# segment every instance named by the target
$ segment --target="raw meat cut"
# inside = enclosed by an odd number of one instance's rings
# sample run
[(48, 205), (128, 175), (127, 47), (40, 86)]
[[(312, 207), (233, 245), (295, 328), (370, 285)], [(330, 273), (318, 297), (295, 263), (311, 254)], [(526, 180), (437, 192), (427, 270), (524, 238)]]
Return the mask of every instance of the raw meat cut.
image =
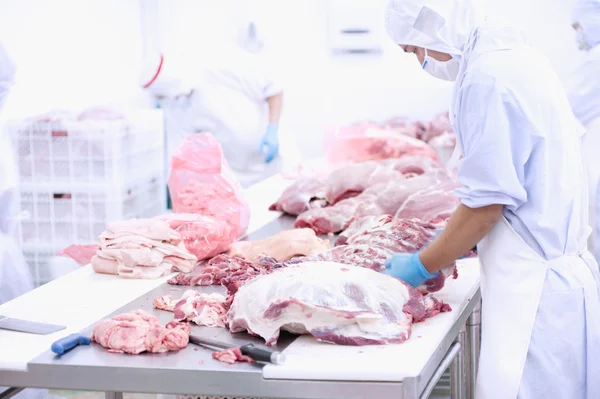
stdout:
[(254, 363), (254, 360), (242, 354), (240, 348), (232, 348), (223, 351), (217, 352), (213, 352), (212, 357), (217, 360), (229, 364), (233, 364), (237, 362), (241, 362)]
[(144, 310), (138, 310), (115, 316), (110, 319), (101, 320), (94, 326), (91, 337), (92, 341), (96, 342), (106, 348), (111, 352), (137, 354), (144, 352), (161, 353), (178, 350), (186, 347), (189, 341), (190, 327), (188, 323), (182, 323), (174, 321), (162, 326), (157, 318)]
[[(407, 179), (393, 180), (371, 186), (357, 196), (343, 200), (330, 207), (309, 210), (299, 215), (293, 227), (298, 228), (312, 228), (318, 234), (337, 233), (347, 228), (351, 222), (357, 218), (368, 216), (395, 215), (401, 208), (404, 217), (417, 218), (427, 221), (442, 218), (447, 218), (452, 209), (458, 205), (458, 201), (447, 192), (455, 184), (450, 172), (443, 169), (435, 169), (427, 173)], [(422, 197), (427, 199), (426, 207), (417, 207)], [(409, 202), (406, 207), (402, 208), (407, 201)]]
[(334, 204), (340, 200), (358, 195), (366, 189), (374, 185), (387, 182), (391, 180), (398, 181), (402, 180), (406, 177), (411, 177), (442, 168), (440, 163), (430, 158), (414, 156), (408, 156), (400, 158), (383, 160), (384, 161), (369, 161), (347, 165), (336, 170), (331, 174), (325, 182), (327, 189), (325, 198), (330, 204)]
[(299, 179), (286, 189), (275, 203), (270, 206), (269, 210), (274, 211), (281, 211), (291, 215), (298, 215), (312, 208), (320, 208), (327, 205), (325, 198), (326, 187), (324, 182), (315, 178)]
[(178, 213), (188, 213), (201, 214), (227, 223), (232, 228), (234, 237), (238, 237), (246, 231), (249, 222), (250, 212), (248, 205), (244, 198), (242, 189), (226, 162), (219, 142), (209, 133), (199, 133), (186, 136), (183, 142), (171, 160), (171, 172), (168, 183), (174, 211)]
[(181, 240), (181, 235), (169, 227), (167, 222), (155, 219), (131, 219), (124, 221), (109, 223), (106, 230), (99, 237), (100, 249), (91, 260), (93, 270), (98, 273), (111, 274), (116, 274), (124, 278), (157, 278), (165, 275), (172, 271), (190, 272), (197, 261), (195, 256), (187, 251)]
[(371, 160), (380, 160), (390, 158), (398, 158), (408, 155), (416, 155), (428, 157), (437, 160), (437, 154), (426, 142), (397, 132), (392, 129), (383, 129), (368, 123), (364, 123), (344, 128), (336, 128), (327, 133), (325, 145), (326, 155), (330, 163), (355, 162), (361, 162)]
[(239, 241), (232, 244), (228, 253), (231, 256), (243, 258), (247, 260), (253, 260), (262, 255), (268, 256), (280, 261), (287, 260), (295, 256), (309, 256), (326, 251), (330, 248), (330, 242), (316, 236), (315, 232), (311, 229), (295, 229), (282, 231), (266, 239), (253, 241)]
[(270, 273), (272, 270), (284, 266), (275, 259), (268, 257), (260, 257), (251, 262), (238, 257), (233, 257), (226, 255), (218, 255), (204, 264), (199, 264), (193, 269), (191, 273), (181, 273), (168, 281), (168, 283), (174, 285), (199, 286), (222, 285), (228, 288), (228, 292), (234, 293), (240, 285), (250, 278), (258, 275)]
[(395, 133), (402, 134), (415, 138), (421, 139), (422, 135), (426, 130), (426, 126), (422, 122), (416, 121), (412, 121), (405, 117), (395, 117), (378, 124), (381, 128), (394, 131)]
[[(335, 247), (328, 251), (312, 257), (296, 258), (286, 263), (291, 264), (301, 263), (309, 261), (330, 261), (367, 268), (380, 272), (385, 270), (385, 263), (394, 253), (413, 253), (418, 251), (434, 238), (439, 228), (443, 227), (443, 223), (434, 224), (417, 219), (396, 219), (391, 216), (371, 216), (356, 220), (343, 234), (339, 236)], [(417, 288), (424, 293), (439, 291), (444, 285), (445, 279), (450, 276), (457, 277), (457, 270), (454, 263), (443, 269), (439, 276), (425, 282), (423, 286)]]
[(90, 263), (92, 258), (97, 252), (101, 248), (96, 244), (92, 245), (71, 245), (65, 248), (58, 253), (57, 252), (57, 256), (64, 256), (69, 257), (76, 261), (80, 266), (84, 266)]
[(192, 290), (187, 290), (180, 299), (174, 299), (169, 295), (156, 297), (153, 302), (154, 306), (159, 309), (174, 312), (174, 320), (179, 321), (189, 321), (201, 326), (214, 327), (225, 327), (225, 317), (228, 307), (226, 304), (226, 299), (223, 295), (216, 293), (210, 294), (202, 293)]
[(297, 334), (310, 334), (320, 341), (344, 345), (364, 345), (402, 343), (410, 337), (412, 323), (421, 321), (438, 313), (451, 310), (449, 306), (430, 296), (425, 297), (401, 281), (368, 269), (329, 262), (308, 262), (297, 266), (284, 268), (254, 279), (238, 290), (227, 316), (231, 332), (247, 331), (265, 339), (267, 345), (276, 344), (281, 329)]
[(171, 228), (179, 233), (184, 244), (187, 249), (200, 260), (211, 258), (228, 250), (229, 246), (236, 238), (235, 233), (226, 222), (202, 215), (194, 214), (177, 214), (171, 213), (158, 216), (156, 218), (168, 222)]

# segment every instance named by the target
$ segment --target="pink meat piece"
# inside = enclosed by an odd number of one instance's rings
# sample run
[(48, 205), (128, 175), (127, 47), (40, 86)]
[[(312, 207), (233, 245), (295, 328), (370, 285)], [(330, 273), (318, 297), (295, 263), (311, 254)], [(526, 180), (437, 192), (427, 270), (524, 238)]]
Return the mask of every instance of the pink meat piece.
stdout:
[(428, 124), (426, 129), (421, 137), (422, 140), (430, 143), (432, 139), (445, 133), (454, 132), (449, 118), (449, 112), (447, 111), (438, 115), (432, 120)]
[(204, 215), (223, 222), (231, 226), (234, 236), (238, 237), (245, 232), (248, 226), (250, 215), (249, 207), (243, 196), (243, 192), (239, 183), (235, 178), (225, 159), (219, 142), (209, 133), (200, 133), (187, 136), (172, 159), (172, 168), (168, 183), (173, 205), (173, 210), (177, 213), (191, 213)]
[(429, 157), (437, 161), (438, 157), (434, 150), (425, 142), (405, 134), (400, 134), (391, 129), (381, 129), (379, 126), (367, 123), (363, 123), (344, 128), (337, 128), (328, 133), (326, 141), (326, 151), (328, 160), (333, 163), (350, 162), (362, 162), (370, 160), (381, 160), (391, 158), (398, 158), (409, 155)]
[[(393, 180), (377, 184), (370, 187), (355, 197), (346, 199), (326, 208), (309, 210), (298, 216), (294, 228), (312, 228), (318, 234), (337, 233), (347, 228), (354, 219), (366, 216), (395, 215), (407, 200), (418, 201), (420, 193), (427, 196), (427, 203), (429, 208), (419, 208), (415, 206), (408, 207), (406, 211), (414, 209), (419, 211), (404, 217), (419, 218), (426, 220), (431, 220), (446, 216), (447, 210), (451, 208), (450, 202), (456, 206), (456, 201), (442, 190), (451, 186), (448, 182), (452, 177), (449, 172), (442, 169), (436, 169), (428, 173), (407, 179)], [(436, 215), (434, 210), (443, 209), (443, 215)], [(439, 195), (431, 195), (431, 193), (439, 193)]]
[(91, 339), (112, 352), (121, 353), (138, 354), (143, 352), (160, 353), (179, 350), (187, 346), (189, 341), (190, 327), (188, 323), (170, 322), (166, 326), (162, 326), (156, 317), (143, 310), (134, 311), (115, 316), (109, 319), (99, 321), (93, 328)]
[(458, 200), (452, 193), (454, 189), (458, 188), (458, 184), (454, 181), (448, 179), (414, 193), (405, 201), (395, 213), (395, 217), (401, 219), (415, 217), (429, 221), (439, 218), (444, 219), (448, 219), (459, 204)]
[(181, 236), (184, 245), (189, 252), (196, 256), (198, 260), (208, 259), (228, 250), (230, 244), (236, 239), (235, 232), (226, 222), (202, 215), (192, 214), (171, 214), (158, 215), (156, 219), (167, 221), (172, 229), (178, 232)]
[(186, 249), (179, 233), (169, 227), (167, 222), (156, 219), (132, 219), (108, 224), (107, 230), (99, 236), (100, 248), (91, 260), (93, 270), (98, 273), (111, 274), (116, 274), (124, 278), (142, 278), (149, 279), (161, 277), (173, 271), (190, 272), (198, 259)]
[(240, 348), (232, 348), (222, 351), (218, 352), (214, 352), (212, 355), (213, 359), (229, 364), (233, 364), (237, 362), (241, 362), (254, 363), (254, 360), (242, 354)]
[(330, 262), (307, 262), (299, 265), (285, 268), (255, 278), (239, 289), (234, 298), (227, 316), (230, 329), (233, 333), (244, 331), (263, 337), (268, 345), (276, 344), (281, 329), (296, 334), (310, 334), (320, 341), (343, 345), (365, 345), (402, 343), (410, 337), (412, 323), (424, 320), (439, 313), (451, 310), (449, 306), (432, 297), (425, 297), (416, 290), (399, 280), (368, 269)]
[[(434, 238), (438, 230), (445, 224), (441, 221), (435, 223), (427, 222), (417, 219), (396, 219), (391, 216), (385, 216), (370, 216), (356, 220), (344, 233), (339, 236), (335, 247), (328, 251), (312, 257), (302, 257), (293, 259), (287, 264), (296, 264), (311, 261), (330, 261), (367, 268), (380, 272), (385, 270), (385, 262), (396, 253), (413, 253), (418, 251)], [(420, 291), (426, 293), (438, 291), (443, 288), (446, 278), (452, 276), (457, 279), (457, 271), (455, 263), (442, 270), (438, 276), (425, 282), (423, 286), (417, 287)]]
[(280, 211), (292, 215), (298, 215), (309, 209), (320, 208), (326, 206), (325, 196), (326, 188), (325, 184), (322, 180), (314, 178), (306, 178), (304, 179), (299, 179), (287, 188), (284, 191), (277, 201), (270, 206), (269, 210), (274, 211)]
[(225, 327), (225, 316), (229, 307), (226, 303), (226, 299), (223, 295), (216, 293), (210, 294), (202, 293), (192, 290), (187, 290), (180, 299), (174, 299), (169, 295), (156, 297), (153, 302), (155, 308), (174, 312), (174, 319), (177, 321), (189, 321), (201, 326), (214, 327)]
[(393, 131), (398, 134), (403, 134), (420, 140), (427, 127), (421, 122), (417, 121), (412, 121), (405, 117), (395, 117), (378, 124), (381, 128)]
[(247, 260), (253, 260), (264, 255), (271, 257), (279, 261), (284, 261), (296, 256), (311, 256), (325, 251), (330, 248), (330, 241), (318, 238), (312, 229), (293, 229), (291, 230), (285, 230), (263, 240), (249, 241), (239, 241), (232, 244), (228, 253), (231, 256), (243, 258)]
[(69, 257), (76, 261), (79, 265), (84, 266), (90, 263), (92, 258), (100, 248), (96, 243), (92, 245), (70, 245), (59, 252), (56, 256), (64, 256)]

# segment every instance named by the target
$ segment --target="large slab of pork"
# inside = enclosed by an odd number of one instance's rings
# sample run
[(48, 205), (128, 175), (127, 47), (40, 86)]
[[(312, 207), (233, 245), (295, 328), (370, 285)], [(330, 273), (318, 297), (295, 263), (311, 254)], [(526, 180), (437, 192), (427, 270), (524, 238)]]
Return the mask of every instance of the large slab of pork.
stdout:
[(276, 344), (281, 329), (296, 334), (310, 334), (320, 341), (344, 345), (364, 345), (402, 343), (410, 337), (412, 323), (421, 321), (442, 312), (449, 311), (450, 307), (431, 296), (425, 296), (401, 281), (369, 269), (330, 262), (309, 262), (298, 265), (280, 269), (253, 279), (240, 288), (236, 294), (227, 316), (231, 332), (247, 332), (263, 337), (268, 345)]
[(282, 231), (266, 239), (250, 241), (239, 241), (232, 244), (227, 254), (249, 260), (253, 260), (263, 255), (271, 257), (279, 261), (284, 261), (296, 256), (311, 256), (326, 251), (330, 248), (330, 244), (329, 240), (325, 240), (318, 237), (312, 229), (292, 229)]
[(325, 200), (326, 186), (324, 182), (317, 178), (303, 178), (296, 181), (285, 189), (277, 201), (268, 208), (272, 211), (280, 211), (292, 215), (298, 215), (310, 209), (324, 207), (328, 205), (327, 201)]

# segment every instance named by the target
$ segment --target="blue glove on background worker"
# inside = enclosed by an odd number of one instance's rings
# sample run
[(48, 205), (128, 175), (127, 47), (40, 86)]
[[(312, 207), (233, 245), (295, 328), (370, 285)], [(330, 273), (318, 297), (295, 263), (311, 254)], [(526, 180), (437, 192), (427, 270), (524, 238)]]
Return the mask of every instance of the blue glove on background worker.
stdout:
[(267, 130), (260, 144), (259, 152), (265, 155), (264, 163), (270, 163), (279, 153), (278, 124), (270, 124), (267, 126)]

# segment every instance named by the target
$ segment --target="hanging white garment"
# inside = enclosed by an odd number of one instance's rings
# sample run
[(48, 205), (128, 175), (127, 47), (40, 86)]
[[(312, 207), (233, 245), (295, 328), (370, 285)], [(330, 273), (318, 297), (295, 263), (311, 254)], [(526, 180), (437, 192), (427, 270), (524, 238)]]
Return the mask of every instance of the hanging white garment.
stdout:
[(588, 241), (588, 248), (598, 262), (600, 259), (600, 227), (598, 217), (600, 206), (598, 192), (600, 188), (600, 157), (597, 155), (600, 148), (600, 117), (591, 121), (586, 127), (587, 131), (583, 138), (583, 150), (586, 163), (588, 181), (589, 199), (589, 221), (592, 232)]

